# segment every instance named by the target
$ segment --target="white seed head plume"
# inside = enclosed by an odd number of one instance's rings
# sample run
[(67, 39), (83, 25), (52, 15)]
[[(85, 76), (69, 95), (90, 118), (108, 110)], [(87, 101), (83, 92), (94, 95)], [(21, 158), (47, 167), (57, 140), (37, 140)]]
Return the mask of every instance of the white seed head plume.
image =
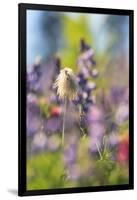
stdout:
[(65, 68), (61, 70), (54, 84), (54, 87), (57, 88), (57, 95), (58, 95), (60, 99), (62, 99), (66, 98), (70, 100), (74, 100), (76, 98), (77, 94), (77, 85), (76, 78), (72, 70), (73, 69), (67, 68)]

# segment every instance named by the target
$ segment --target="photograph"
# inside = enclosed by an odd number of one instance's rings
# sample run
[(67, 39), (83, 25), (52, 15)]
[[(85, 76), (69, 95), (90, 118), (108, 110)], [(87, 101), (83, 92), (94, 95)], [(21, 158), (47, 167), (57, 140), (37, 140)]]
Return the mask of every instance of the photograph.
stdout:
[[(26, 133), (24, 132), (26, 140), (26, 167), (26, 191), (32, 191), (49, 190), (53, 189), (86, 188), (99, 187), (120, 186), (124, 185), (128, 188), (130, 176), (129, 169), (131, 152), (130, 147), (132, 143), (132, 126), (130, 130), (129, 115), (130, 110), (129, 105), (129, 82), (131, 65), (130, 64), (130, 16), (127, 14), (112, 14), (93, 12), (67, 12), (63, 11), (46, 9), (26, 9), (26, 62), (26, 98)], [(131, 136), (131, 143), (129, 142)]]

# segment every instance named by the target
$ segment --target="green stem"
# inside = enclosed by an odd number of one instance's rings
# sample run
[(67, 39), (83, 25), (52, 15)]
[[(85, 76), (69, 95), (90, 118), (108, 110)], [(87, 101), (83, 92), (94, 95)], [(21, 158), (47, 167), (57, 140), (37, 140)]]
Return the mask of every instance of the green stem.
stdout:
[(62, 147), (64, 145), (64, 141), (65, 131), (65, 119), (66, 115), (67, 103), (67, 98), (65, 96), (64, 108), (63, 121), (62, 135), (62, 143), (61, 141)]
[(100, 160), (102, 160), (102, 155), (99, 147), (97, 141), (95, 143), (97, 147), (98, 152), (100, 157)]
[(104, 149), (103, 154), (105, 154), (107, 150), (107, 137), (105, 136), (103, 137), (103, 141)]
[(41, 122), (41, 127), (40, 128), (42, 132), (44, 128), (43, 126), (44, 122), (43, 124), (43, 113), (41, 105), (40, 108), (40, 114), (41, 121), (40, 124)]
[(85, 136), (86, 134), (82, 126), (81, 127), (81, 122), (80, 124), (82, 116), (84, 115), (82, 111), (82, 106), (80, 104), (78, 108), (79, 108), (79, 122), (78, 122), (81, 133), (82, 131), (82, 136)]

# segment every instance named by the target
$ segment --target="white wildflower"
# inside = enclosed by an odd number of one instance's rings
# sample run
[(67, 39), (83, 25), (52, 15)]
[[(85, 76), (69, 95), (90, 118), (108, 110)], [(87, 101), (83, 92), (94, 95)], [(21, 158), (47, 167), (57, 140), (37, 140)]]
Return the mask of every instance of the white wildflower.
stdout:
[(64, 99), (67, 98), (69, 100), (74, 100), (76, 98), (77, 94), (77, 87), (76, 78), (72, 70), (73, 69), (67, 68), (65, 68), (61, 70), (55, 82), (54, 87), (57, 88), (57, 95), (58, 95), (60, 99)]
[(62, 147), (64, 143), (65, 126), (65, 118), (67, 107), (67, 101), (70, 100), (74, 100), (76, 98), (77, 94), (77, 87), (76, 78), (72, 70), (73, 69), (67, 68), (65, 68), (61, 70), (54, 84), (54, 87), (57, 88), (57, 95), (58, 95), (60, 99), (64, 99), (64, 112), (63, 119), (62, 136)]

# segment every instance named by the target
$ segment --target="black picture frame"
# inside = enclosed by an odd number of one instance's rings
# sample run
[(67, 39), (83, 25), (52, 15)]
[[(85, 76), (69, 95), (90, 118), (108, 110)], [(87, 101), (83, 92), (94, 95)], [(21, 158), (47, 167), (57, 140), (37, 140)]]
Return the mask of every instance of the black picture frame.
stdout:
[[(19, 140), (18, 141), (18, 170), (19, 168), (18, 177), (18, 196), (43, 195), (52, 194), (69, 193), (92, 192), (106, 191), (123, 190), (134, 189), (134, 136), (133, 132), (134, 128), (134, 11), (132, 10), (110, 9), (104, 8), (75, 7), (69, 6), (45, 5), (35, 4), (26, 4), (22, 3), (18, 5), (18, 29), (19, 27), (18, 34), (18, 59), (19, 61), (18, 66), (19, 88), (18, 92), (19, 104), (18, 111), (19, 109), (18, 135)], [(129, 128), (130, 132), (129, 145), (129, 184), (122, 185), (104, 186), (89, 187), (71, 188), (48, 189), (40, 190), (32, 190), (28, 191), (26, 188), (26, 12), (28, 9), (35, 10), (43, 10), (73, 12), (90, 13), (107, 14), (120, 15), (124, 15), (129, 16), (129, 66), (130, 64), (129, 73), (129, 111), (130, 109), (129, 118)]]

